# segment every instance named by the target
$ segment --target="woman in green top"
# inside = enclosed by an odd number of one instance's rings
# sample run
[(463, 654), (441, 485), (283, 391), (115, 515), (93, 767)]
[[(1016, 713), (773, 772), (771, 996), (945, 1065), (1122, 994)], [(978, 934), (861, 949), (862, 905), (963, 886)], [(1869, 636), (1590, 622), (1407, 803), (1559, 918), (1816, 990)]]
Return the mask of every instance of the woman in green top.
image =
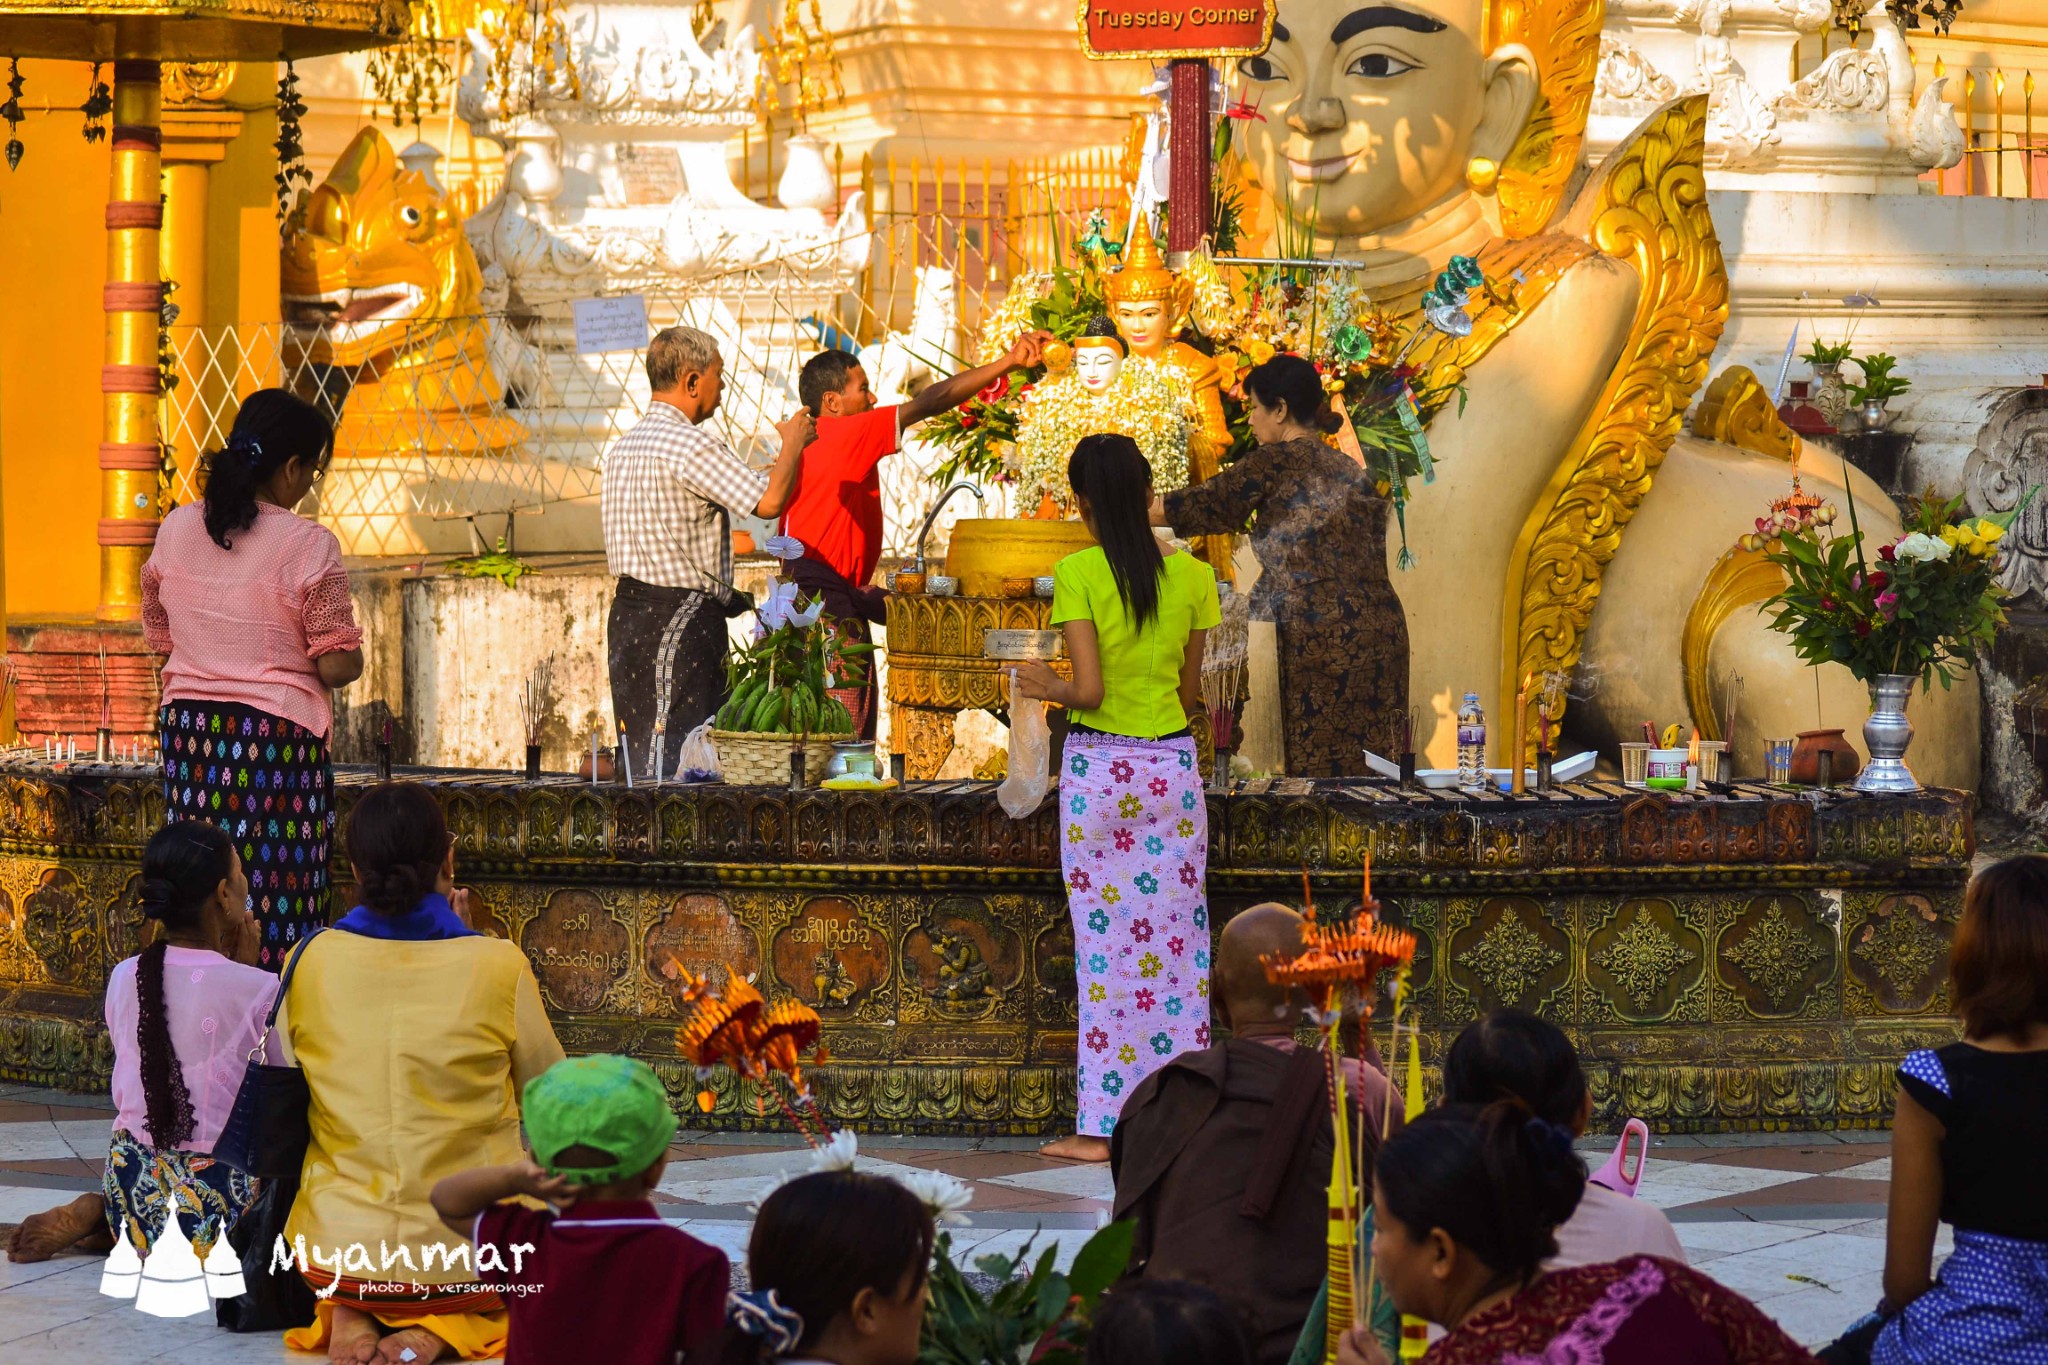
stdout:
[(1074, 677), (1064, 681), (1042, 663), (1018, 666), (1012, 696), (1066, 706), (1070, 723), (1059, 793), (1062, 858), (1075, 934), (1080, 1023), (1077, 1135), (1046, 1146), (1049, 1155), (1104, 1162), (1124, 1095), (1180, 1052), (1208, 1046), (1210, 940), (1206, 902), (1207, 810), (1188, 721), (1198, 697), (1204, 635), (1220, 620), (1215, 574), (1206, 564), (1157, 540), (1148, 523), (1152, 474), (1136, 443), (1128, 436), (1099, 433), (1078, 442), (1067, 472), (1082, 518), (1099, 544), (1059, 562), (1051, 622), (1062, 627)]

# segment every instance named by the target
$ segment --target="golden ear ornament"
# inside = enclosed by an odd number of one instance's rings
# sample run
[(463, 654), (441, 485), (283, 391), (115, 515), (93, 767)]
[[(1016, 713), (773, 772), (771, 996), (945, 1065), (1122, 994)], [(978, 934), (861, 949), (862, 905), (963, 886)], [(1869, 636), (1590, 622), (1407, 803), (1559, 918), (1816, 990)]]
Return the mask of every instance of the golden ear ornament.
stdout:
[(1480, 194), (1490, 194), (1495, 190), (1500, 176), (1500, 168), (1497, 162), (1485, 157), (1473, 157), (1468, 163), (1466, 174), (1467, 183), (1473, 191)]

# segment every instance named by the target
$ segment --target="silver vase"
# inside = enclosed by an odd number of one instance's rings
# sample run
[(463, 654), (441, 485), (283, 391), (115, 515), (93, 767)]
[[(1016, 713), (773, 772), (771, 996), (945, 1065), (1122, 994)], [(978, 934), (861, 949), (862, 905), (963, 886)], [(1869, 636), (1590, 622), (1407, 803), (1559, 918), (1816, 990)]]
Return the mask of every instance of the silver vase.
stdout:
[(1865, 399), (1855, 411), (1860, 429), (1865, 432), (1880, 432), (1887, 429), (1894, 415), (1888, 410), (1887, 399)]
[(1906, 709), (1916, 677), (1912, 675), (1880, 675), (1869, 683), (1872, 710), (1862, 729), (1870, 760), (1854, 781), (1855, 790), (1866, 793), (1899, 794), (1922, 790), (1903, 760), (1914, 733)]

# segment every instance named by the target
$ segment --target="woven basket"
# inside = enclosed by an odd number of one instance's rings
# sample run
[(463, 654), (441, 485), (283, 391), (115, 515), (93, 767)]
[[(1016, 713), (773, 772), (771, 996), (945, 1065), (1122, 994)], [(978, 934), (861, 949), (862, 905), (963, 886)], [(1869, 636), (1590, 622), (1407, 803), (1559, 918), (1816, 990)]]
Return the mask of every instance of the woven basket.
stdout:
[[(723, 779), (726, 784), (787, 786), (790, 774), (790, 756), (795, 737), (787, 733), (763, 732), (734, 732), (712, 729), (711, 740), (718, 755)], [(857, 738), (854, 734), (809, 734), (804, 743), (804, 785), (816, 786), (821, 782), (831, 758), (833, 743)]]

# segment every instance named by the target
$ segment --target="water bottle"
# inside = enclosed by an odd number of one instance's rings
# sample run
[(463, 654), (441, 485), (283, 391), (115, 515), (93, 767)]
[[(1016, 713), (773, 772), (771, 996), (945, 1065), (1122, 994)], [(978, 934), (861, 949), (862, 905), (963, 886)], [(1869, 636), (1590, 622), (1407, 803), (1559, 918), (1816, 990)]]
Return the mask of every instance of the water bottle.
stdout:
[(1486, 761), (1486, 725), (1483, 710), (1476, 692), (1467, 691), (1458, 712), (1457, 721), (1459, 788), (1469, 791), (1484, 790), (1487, 784)]

